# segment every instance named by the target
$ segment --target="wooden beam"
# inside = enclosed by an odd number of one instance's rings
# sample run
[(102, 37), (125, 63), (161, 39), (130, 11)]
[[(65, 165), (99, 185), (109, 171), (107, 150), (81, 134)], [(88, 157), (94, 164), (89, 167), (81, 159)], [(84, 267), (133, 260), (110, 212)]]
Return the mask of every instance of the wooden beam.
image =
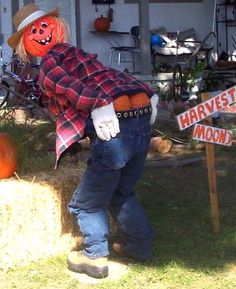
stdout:
[[(217, 190), (216, 172), (215, 163), (215, 153), (214, 144), (208, 143), (206, 143), (206, 157), (208, 173), (208, 179), (209, 187), (210, 199), (212, 216), (213, 224), (213, 232), (218, 234), (220, 230), (219, 211), (218, 199)], [(208, 100), (211, 96), (211, 94), (207, 92), (201, 94), (201, 98), (203, 102), (204, 101)], [(212, 117), (208, 117), (208, 118), (204, 120), (204, 124), (208, 125), (212, 125)]]
[(74, 2), (75, 4), (75, 16), (76, 14), (75, 18), (76, 32), (76, 45), (77, 47), (81, 47), (81, 27), (80, 18), (81, 20), (80, 13), (80, 0), (78, 0)]
[(148, 75), (152, 74), (151, 73), (151, 62), (150, 41), (150, 34), (149, 13), (149, 4), (148, 0), (139, 0), (139, 16), (140, 36), (140, 43), (141, 55), (140, 60), (141, 70), (141, 74)]

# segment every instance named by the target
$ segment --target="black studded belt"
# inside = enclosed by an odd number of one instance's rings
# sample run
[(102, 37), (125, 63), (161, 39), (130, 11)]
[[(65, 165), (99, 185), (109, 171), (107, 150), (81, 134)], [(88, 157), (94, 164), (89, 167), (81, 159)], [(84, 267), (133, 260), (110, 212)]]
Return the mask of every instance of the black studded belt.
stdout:
[(123, 111), (116, 111), (116, 114), (118, 119), (124, 119), (138, 117), (143, 116), (149, 114), (151, 114), (152, 110), (151, 105), (141, 108), (139, 108), (131, 110)]

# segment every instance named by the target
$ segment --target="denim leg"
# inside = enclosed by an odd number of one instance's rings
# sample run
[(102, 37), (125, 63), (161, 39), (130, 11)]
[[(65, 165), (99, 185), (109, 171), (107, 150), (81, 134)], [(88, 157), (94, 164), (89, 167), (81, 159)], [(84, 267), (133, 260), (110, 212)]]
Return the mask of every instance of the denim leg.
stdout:
[(151, 255), (152, 251), (153, 229), (149, 222), (143, 209), (135, 198), (134, 196), (133, 189), (137, 181), (140, 177), (146, 156), (147, 152), (147, 147), (144, 143), (143, 149), (138, 152), (126, 165), (122, 170), (120, 178), (119, 185), (112, 198), (109, 209), (111, 214), (116, 221), (123, 234), (123, 250), (129, 255), (141, 260), (147, 260)]
[(151, 251), (152, 230), (150, 225), (143, 210), (133, 196), (133, 187), (140, 176), (148, 149), (150, 138), (150, 116), (129, 120), (120, 121), (120, 133), (109, 141), (105, 142), (95, 138), (92, 144), (91, 150), (92, 154), (91, 161), (87, 168), (80, 185), (76, 190), (68, 206), (69, 212), (76, 215), (79, 226), (84, 236), (84, 254), (91, 258), (96, 258), (105, 256), (109, 254), (107, 237), (109, 229), (107, 212), (108, 208), (117, 221), (125, 236), (125, 250), (131, 255), (145, 259), (150, 257)]
[(68, 206), (69, 212), (75, 214), (81, 231), (84, 237), (84, 246), (83, 253), (90, 258), (97, 258), (106, 256), (109, 254), (108, 247), (109, 221), (107, 213), (107, 208), (113, 193), (115, 190), (119, 181), (120, 174), (120, 170), (104, 170), (104, 166), (99, 162), (95, 160), (92, 160), (84, 175), (81, 183), (74, 193)]

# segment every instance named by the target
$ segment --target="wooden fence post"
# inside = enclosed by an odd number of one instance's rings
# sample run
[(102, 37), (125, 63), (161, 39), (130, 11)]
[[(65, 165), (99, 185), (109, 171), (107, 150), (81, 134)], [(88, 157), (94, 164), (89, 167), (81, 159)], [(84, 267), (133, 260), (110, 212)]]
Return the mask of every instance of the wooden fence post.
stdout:
[[(210, 194), (211, 210), (213, 222), (213, 232), (215, 233), (219, 233), (220, 229), (219, 213), (219, 209), (217, 191), (216, 173), (215, 162), (215, 153), (214, 144), (208, 143), (206, 143), (206, 157), (208, 173), (209, 191)], [(205, 92), (201, 94), (201, 98), (203, 102), (204, 101), (208, 100), (211, 96), (210, 92)], [(204, 124), (208, 125), (212, 125), (212, 117), (208, 117), (208, 118), (204, 120)]]

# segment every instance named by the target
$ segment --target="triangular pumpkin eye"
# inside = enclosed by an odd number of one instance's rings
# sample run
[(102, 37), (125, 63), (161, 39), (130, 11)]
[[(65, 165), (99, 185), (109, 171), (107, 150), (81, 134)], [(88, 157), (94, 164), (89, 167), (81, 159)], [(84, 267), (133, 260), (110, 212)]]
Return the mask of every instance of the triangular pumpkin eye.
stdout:
[(37, 31), (36, 27), (33, 25), (31, 28), (31, 33), (35, 34)]
[(47, 28), (48, 27), (48, 23), (43, 21), (41, 23), (41, 27), (43, 28)]

